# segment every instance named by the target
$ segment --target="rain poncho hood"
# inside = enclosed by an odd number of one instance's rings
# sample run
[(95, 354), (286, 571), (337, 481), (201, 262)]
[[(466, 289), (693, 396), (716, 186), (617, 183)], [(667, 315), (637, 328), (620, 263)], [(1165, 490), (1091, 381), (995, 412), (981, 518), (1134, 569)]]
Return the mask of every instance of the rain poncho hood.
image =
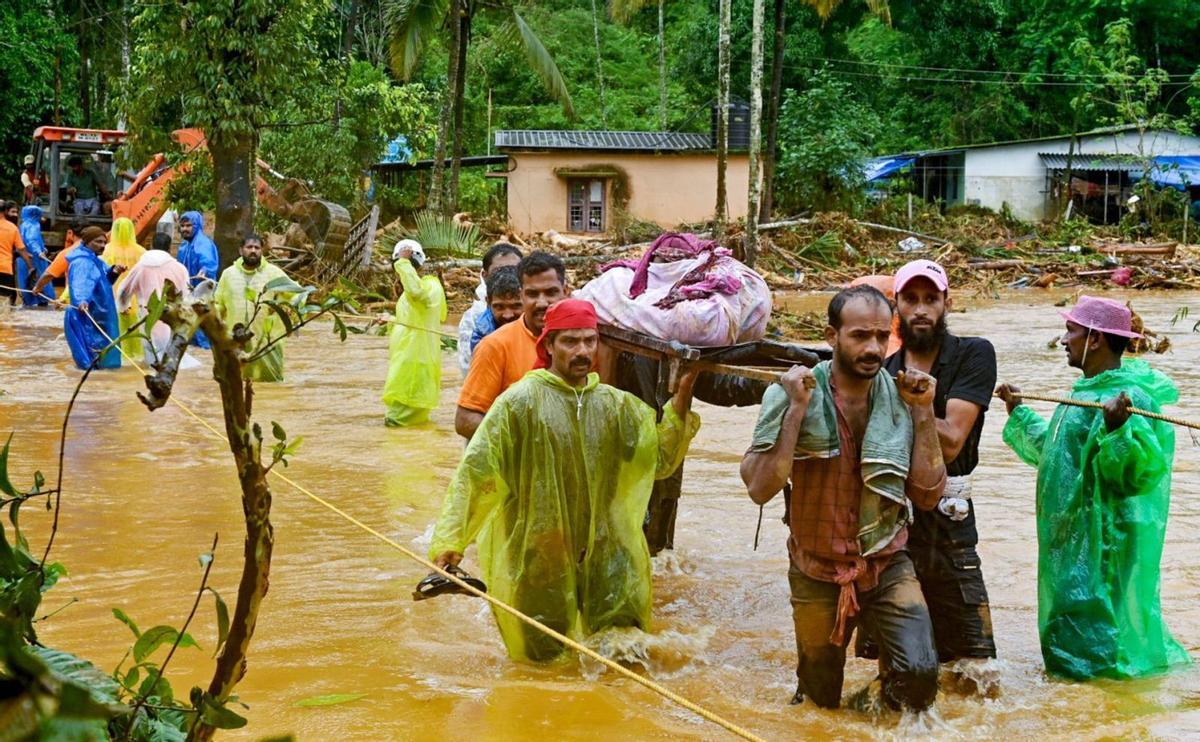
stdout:
[[(122, 217), (115, 220), (112, 227), (111, 236), (101, 257), (109, 266), (122, 266), (127, 270), (114, 281), (114, 291), (119, 291), (120, 286), (129, 278), (130, 271), (147, 251), (137, 242), (134, 224), (129, 218)], [(138, 306), (135, 300), (128, 308), (119, 314), (119, 331), (123, 334), (138, 321)], [(127, 357), (136, 358), (142, 355), (143, 350), (141, 337), (135, 335), (123, 338), (121, 346)]]
[[(289, 278), (284, 271), (263, 258), (259, 266), (253, 271), (246, 269), (241, 257), (222, 273), (214, 294), (213, 303), (221, 320), (229, 326), (240, 323), (247, 326), (254, 335), (245, 350), (248, 355), (253, 355), (284, 334), (285, 330), (276, 313), (264, 305), (255, 317), (255, 298), (265, 298), (275, 301), (287, 301), (293, 293), (273, 288), (263, 296), (266, 285), (277, 278)], [(266, 382), (282, 381), (284, 368), (283, 340), (271, 346), (261, 358), (245, 365), (243, 372), (246, 378)]]
[[(64, 332), (75, 363), (80, 369), (87, 369), (99, 353), (119, 334), (118, 319), (113, 290), (109, 278), (109, 267), (90, 249), (83, 247), (73, 251), (68, 257), (69, 270), (67, 277), (71, 303), (64, 315)], [(114, 347), (104, 352), (96, 368), (118, 368), (121, 364), (120, 352)], [(84, 302), (89, 303), (89, 313), (103, 329), (103, 333), (78, 307)]]
[(35, 205), (29, 205), (22, 208), (20, 215), (20, 223), (19, 227), (22, 239), (27, 250), (33, 255), (45, 254), (46, 250), (41, 228), (41, 221), (43, 214), (42, 209)]
[[(22, 259), (16, 261), (16, 275), (19, 287), (31, 291), (37, 279), (50, 266), (41, 227), (42, 209), (35, 205), (27, 205), (21, 211), (19, 230), (22, 240), (34, 264), (32, 272)], [(36, 296), (29, 293), (21, 293), (22, 303), (27, 306), (44, 305), (55, 298), (53, 283), (48, 283), (41, 293)]]
[[(177, 255), (178, 260), (187, 268), (190, 278), (190, 284), (193, 289), (204, 279), (217, 281), (219, 274), (219, 258), (216, 244), (204, 233), (204, 218), (200, 211), (187, 211), (179, 218), (188, 220), (195, 228), (192, 239), (183, 241), (180, 245)], [(203, 348), (210, 348), (210, 343), (202, 331), (197, 330), (193, 338), (193, 344)]]
[[(593, 372), (582, 389), (572, 387), (548, 370), (534, 370), (499, 396), (471, 440), (444, 500), (431, 545), (430, 558), (448, 550), (461, 553), (476, 540), (482, 575), (492, 595), (570, 637), (580, 639), (605, 628), (633, 626), (650, 630), (651, 567), (642, 525), (654, 480), (671, 475), (679, 466), (700, 423), (695, 413), (682, 421), (668, 404), (658, 424), (654, 409), (627, 393), (600, 383)], [(509, 654), (515, 660), (547, 661), (559, 658), (565, 649), (556, 641), (501, 612), (493, 612)]]
[(408, 260), (399, 260), (394, 265), (403, 286), (403, 292), (397, 302), (389, 342), (389, 368), (382, 399), (389, 407), (398, 405), (406, 407), (431, 410), (438, 406), (441, 384), (441, 344), (440, 325), (447, 317), (447, 308), (443, 286), (436, 276), (428, 275), (421, 278)]
[[(1048, 422), (1025, 405), (1015, 408), (1003, 432), (1004, 441), (1026, 462), (1038, 468), (1037, 493), (1039, 628), (1044, 661), (1048, 672), (1075, 679), (1139, 677), (1190, 662), (1184, 649), (1173, 639), (1161, 617), (1159, 568), (1168, 513), (1175, 435), (1172, 425), (1133, 414), (1119, 429), (1109, 433), (1101, 410), (1060, 405)], [(1071, 397), (1104, 403), (1124, 390), (1137, 408), (1155, 411), (1179, 398), (1174, 382), (1142, 361), (1126, 360), (1121, 367), (1076, 382)]]

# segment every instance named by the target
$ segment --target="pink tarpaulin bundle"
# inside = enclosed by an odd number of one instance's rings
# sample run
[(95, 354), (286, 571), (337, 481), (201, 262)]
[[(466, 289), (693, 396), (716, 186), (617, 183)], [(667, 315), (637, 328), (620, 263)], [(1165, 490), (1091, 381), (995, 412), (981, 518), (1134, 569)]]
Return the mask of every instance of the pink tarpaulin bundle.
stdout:
[(692, 234), (666, 233), (657, 239), (639, 261), (620, 261), (603, 266), (602, 274), (575, 293), (575, 297), (587, 299), (593, 303), (602, 322), (663, 339), (699, 346), (719, 346), (760, 339), (764, 335), (771, 308), (770, 290), (761, 276), (732, 257), (728, 250)]

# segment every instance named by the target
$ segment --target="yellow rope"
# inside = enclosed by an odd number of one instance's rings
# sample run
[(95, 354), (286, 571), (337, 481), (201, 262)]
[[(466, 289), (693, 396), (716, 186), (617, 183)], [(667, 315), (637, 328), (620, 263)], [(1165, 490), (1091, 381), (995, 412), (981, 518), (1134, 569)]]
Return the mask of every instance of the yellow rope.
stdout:
[[(352, 516), (275, 469), (269, 472), (304, 495), (421, 565), (447, 578), (465, 590), (532, 627), (545, 633), (568, 647), (597, 661), (609, 668), (743, 739), (762, 742), (762, 738), (662, 686), (654, 681), (637, 674), (614, 661), (575, 641), (489, 594), (478, 590), (455, 575), (438, 567), (432, 562)], [(180, 401), (172, 394), (168, 399), (185, 413), (194, 419), (216, 437), (228, 443), (226, 436)], [(102, 334), (140, 374), (146, 371), (115, 342), (89, 312), (84, 312)]]
[[(1103, 403), (1056, 396), (1032, 394), (1021, 392), (1013, 393), (1021, 398), (1087, 408), (1104, 409)], [(1200, 424), (1179, 418), (1141, 409), (1132, 406), (1128, 408), (1131, 413), (1157, 420), (1193, 429), (1200, 430)]]

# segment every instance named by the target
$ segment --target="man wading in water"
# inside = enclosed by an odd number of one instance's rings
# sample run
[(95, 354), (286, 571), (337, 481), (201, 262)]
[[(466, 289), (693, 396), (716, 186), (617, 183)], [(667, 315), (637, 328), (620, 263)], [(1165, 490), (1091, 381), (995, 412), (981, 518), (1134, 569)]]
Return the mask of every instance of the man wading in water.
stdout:
[(933, 409), (936, 381), (918, 370), (902, 373), (897, 381), (881, 372), (892, 324), (892, 308), (883, 294), (868, 285), (843, 290), (830, 302), (825, 335), (834, 357), (811, 370), (796, 366), (766, 392), (751, 447), (742, 460), (741, 473), (754, 503), (767, 503), (791, 480), (794, 486), (789, 504), (789, 579), (798, 653), (796, 704), (808, 697), (821, 708), (840, 706), (847, 641), (857, 622), (880, 646), (881, 699), (891, 708), (926, 709), (937, 694), (937, 661), (929, 612), (906, 547), (911, 504), (929, 511), (941, 500), (946, 480)]
[(1023, 404), (1019, 388), (1005, 383), (996, 390), (1010, 413), (1002, 437), (1023, 461), (1037, 468), (1036, 506), (1039, 556), (1038, 583), (1038, 618), (1042, 653), (1047, 672), (1074, 679), (1143, 677), (1191, 662), (1185, 649), (1172, 637), (1161, 616), (1159, 570), (1168, 513), (1175, 434), (1171, 424), (1131, 414), (1130, 406), (1155, 412), (1179, 400), (1175, 383), (1140, 359), (1121, 359), (1131, 339), (1141, 336), (1133, 332), (1131, 311), (1124, 304), (1108, 299), (1081, 296), (1072, 311), (1063, 313), (1067, 329), (1061, 340), (1070, 366), (1083, 371), (1070, 392), (1073, 399), (1104, 403), (1103, 410), (1059, 404), (1049, 422)]
[[(651, 573), (649, 554), (641, 525), (654, 480), (677, 469), (700, 422), (690, 408), (695, 371), (681, 371), (675, 396), (658, 423), (653, 409), (632, 395), (601, 383), (591, 370), (599, 339), (595, 309), (584, 300), (563, 300), (545, 312), (544, 325), (537, 340), (538, 366), (497, 398), (472, 438), (443, 503), (430, 548), (430, 558), (443, 568), (459, 563), (467, 546), (477, 540), (483, 577), (492, 595), (576, 640), (612, 626), (650, 629)], [(516, 660), (546, 662), (565, 656), (563, 645), (504, 612), (493, 611), (509, 655)]]
[[(937, 382), (934, 404), (937, 432), (948, 478), (944, 495), (935, 509), (915, 512), (907, 547), (931, 615), (939, 662), (961, 661), (983, 664), (996, 655), (988, 597), (976, 548), (978, 540), (970, 477), (979, 460), (978, 446), (986, 412), (996, 381), (997, 372), (994, 348), (986, 339), (951, 335), (947, 330), (946, 315), (951, 306), (946, 273), (937, 263), (920, 259), (903, 266), (895, 276), (895, 291), (903, 348), (885, 361), (885, 370), (892, 376), (912, 368), (932, 375)], [(998, 676), (993, 668), (966, 668), (959, 662), (955, 668), (984, 695), (998, 691)], [(878, 648), (872, 644), (859, 654), (874, 659)]]

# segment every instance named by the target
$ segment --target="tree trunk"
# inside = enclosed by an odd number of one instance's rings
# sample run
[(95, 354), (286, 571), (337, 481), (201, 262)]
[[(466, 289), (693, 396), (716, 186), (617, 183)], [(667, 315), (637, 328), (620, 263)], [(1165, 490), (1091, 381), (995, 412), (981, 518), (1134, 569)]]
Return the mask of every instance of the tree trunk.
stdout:
[(731, 0), (720, 0), (719, 38), (718, 55), (718, 105), (719, 111), (717, 133), (717, 195), (714, 232), (718, 235), (722, 234), (728, 217), (726, 177), (728, 148), (728, 137), (730, 69), (730, 46)]
[(764, 15), (764, 0), (753, 0), (751, 63), (751, 92), (748, 201), (744, 245), (744, 262), (750, 267), (754, 266), (758, 252), (758, 220), (760, 189), (760, 167), (762, 100), (762, 76), (763, 62), (762, 55)]
[(605, 94), (599, 27), (596, 0), (591, 0), (591, 5), (593, 21), (593, 30), (596, 59), (596, 75), (598, 87), (599, 103), (601, 122), (601, 127), (607, 129)]
[(89, 71), (90, 51), (88, 43), (88, 31), (89, 25), (84, 20), (84, 6), (81, 2), (78, 7), (79, 23), (78, 43), (79, 65), (79, 92), (83, 126), (90, 127), (92, 122), (92, 103), (89, 79)]
[(348, 15), (347, 23), (343, 31), (342, 48), (342, 57), (349, 63), (353, 46), (354, 36), (358, 23), (360, 0), (351, 0)]
[(668, 83), (665, 50), (665, 33), (664, 10), (665, 0), (658, 0), (658, 7), (659, 74), (660, 80), (660, 131), (668, 131)]
[[(248, 651), (256, 626), (261, 604), (269, 588), (269, 574), (274, 542), (270, 513), (272, 494), (266, 481), (267, 471), (261, 464), (261, 437), (256, 435), (250, 419), (253, 393), (251, 383), (243, 381), (237, 346), (226, 337), (210, 336), (213, 343), (214, 378), (218, 381), (225, 413), (226, 434), (236, 461), (246, 525), (242, 574), (239, 582), (237, 601), (231, 617), (228, 637), (220, 652), (206, 695), (217, 705), (224, 705), (246, 672)], [(211, 740), (216, 730), (201, 722), (193, 728), (188, 740)]]
[(446, 216), (451, 216), (458, 211), (459, 190), (461, 169), (461, 161), (463, 153), (463, 126), (465, 103), (465, 82), (467, 70), (467, 55), (470, 41), (472, 17), (470, 8), (464, 8), (460, 18), (457, 47), (458, 57), (454, 96), (453, 139), (451, 170), (449, 183)]
[[(252, 420), (253, 388), (251, 382), (244, 380), (240, 355), (250, 338), (246, 330), (231, 328), (223, 323), (209, 305), (202, 307), (182, 305), (178, 296), (168, 300), (162, 319), (172, 330), (171, 345), (152, 375), (147, 375), (145, 380), (150, 396), (137, 395), (151, 411), (166, 404), (177, 377), (178, 366), (197, 327), (202, 327), (212, 343), (213, 373), (221, 394), (226, 436), (234, 457), (241, 490), (246, 533), (243, 557), (243, 568), (227, 637), (220, 650), (209, 686), (200, 699), (192, 699), (198, 709), (225, 706), (236, 686), (246, 673), (249, 646), (255, 632), (261, 604), (269, 588), (269, 575), (274, 543), (270, 514), (272, 495), (266, 480), (269, 469), (261, 464), (262, 432)], [(189, 742), (212, 739), (217, 729), (192, 716), (193, 722), (187, 737)]]
[(233, 263), (238, 257), (243, 239), (252, 232), (256, 203), (254, 171), (257, 142), (256, 135), (249, 134), (231, 138), (218, 138), (207, 143), (212, 162), (216, 210), (216, 220), (213, 238), (218, 248), (221, 269)]
[(760, 221), (768, 221), (773, 211), (774, 185), (776, 165), (778, 126), (781, 102), (783, 65), (786, 42), (785, 30), (786, 20), (786, 0), (775, 0), (774, 9), (775, 28), (771, 85), (767, 108), (767, 142), (763, 157), (763, 196), (760, 207), (759, 217)]
[[(452, 32), (448, 54), (447, 84), (439, 120), (439, 127), (435, 148), (428, 203), (428, 209), (434, 213), (443, 214), (445, 183), (445, 161), (449, 147), (451, 123), (453, 119), (457, 74), (459, 63), (459, 42), (461, 26), (452, 15), (449, 24)], [(457, 1), (451, 5), (451, 13), (457, 15)]]

